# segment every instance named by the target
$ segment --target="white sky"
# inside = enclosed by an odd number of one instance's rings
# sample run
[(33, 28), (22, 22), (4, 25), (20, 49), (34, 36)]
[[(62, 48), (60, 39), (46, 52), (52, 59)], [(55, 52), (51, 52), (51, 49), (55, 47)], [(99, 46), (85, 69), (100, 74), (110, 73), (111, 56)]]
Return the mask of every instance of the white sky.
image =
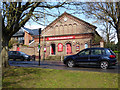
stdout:
[(42, 28), (43, 30), (44, 26), (40, 25), (33, 23), (35, 24), (29, 25), (30, 24), (25, 25), (26, 28), (33, 29), (37, 29)]

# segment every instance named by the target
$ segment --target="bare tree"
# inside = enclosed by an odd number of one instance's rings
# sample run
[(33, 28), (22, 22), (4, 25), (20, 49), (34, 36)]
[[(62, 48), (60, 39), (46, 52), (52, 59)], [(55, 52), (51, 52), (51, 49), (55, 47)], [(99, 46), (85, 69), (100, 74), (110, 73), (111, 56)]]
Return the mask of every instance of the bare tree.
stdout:
[(113, 41), (115, 41), (115, 39), (116, 35), (115, 37), (116, 33), (114, 29), (113, 27), (112, 29), (112, 25), (106, 22), (104, 23), (103, 24), (104, 27), (100, 29), (102, 31), (102, 35), (104, 39), (106, 42), (107, 43), (109, 44), (110, 43)]
[[(93, 18), (97, 20), (102, 20), (109, 23), (109, 24), (113, 26), (116, 31), (118, 40), (118, 50), (120, 50), (120, 2), (90, 2), (84, 3), (76, 2), (71, 5), (75, 5), (77, 8), (76, 14), (78, 12), (82, 12), (88, 16), (89, 18)], [(120, 59), (120, 53), (118, 56), (118, 59)]]
[[(13, 35), (14, 34), (22, 27), (31, 19), (35, 21), (36, 21), (36, 22), (41, 20), (42, 23), (41, 17), (42, 19), (43, 15), (43, 8), (47, 8), (48, 10), (54, 8), (58, 8), (64, 5), (66, 3), (64, 2), (60, 2), (62, 3), (58, 2), (54, 3), (48, 2), (3, 2), (1, 3), (2, 7), (1, 5), (2, 11), (2, 39), (1, 37), (2, 45), (2, 65), (5, 67), (9, 66), (8, 63), (8, 53), (7, 55), (8, 48), (8, 44), (10, 40)], [(53, 14), (49, 13), (47, 13), (47, 15), (51, 16), (55, 16)], [(39, 22), (37, 22), (40, 24), (43, 24)]]

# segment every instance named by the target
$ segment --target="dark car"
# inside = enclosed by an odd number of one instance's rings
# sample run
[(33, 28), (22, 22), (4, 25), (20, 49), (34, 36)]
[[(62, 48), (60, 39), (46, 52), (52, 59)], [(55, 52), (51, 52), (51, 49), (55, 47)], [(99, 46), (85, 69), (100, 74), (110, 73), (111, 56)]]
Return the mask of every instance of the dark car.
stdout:
[(63, 63), (67, 65), (68, 67), (72, 67), (78, 65), (99, 65), (102, 69), (106, 69), (111, 66), (115, 66), (117, 63), (116, 55), (114, 53), (111, 49), (105, 48), (89, 48), (85, 49), (74, 55), (66, 56), (64, 59)]
[(19, 59), (23, 61), (25, 60), (30, 61), (31, 57), (31, 56), (19, 51), (9, 51), (8, 54), (8, 59), (13, 59), (15, 61), (17, 59)]

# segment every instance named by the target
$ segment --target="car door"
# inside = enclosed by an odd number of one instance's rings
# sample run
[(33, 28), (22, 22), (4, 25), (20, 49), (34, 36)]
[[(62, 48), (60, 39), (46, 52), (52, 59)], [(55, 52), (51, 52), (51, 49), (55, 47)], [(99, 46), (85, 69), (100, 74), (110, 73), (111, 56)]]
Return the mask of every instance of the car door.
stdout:
[(17, 51), (13, 51), (13, 59), (17, 59)]
[(12, 51), (11, 56), (10, 54), (11, 58), (12, 59), (16, 59), (16, 51)]
[(98, 63), (100, 58), (102, 54), (102, 50), (100, 49), (91, 49), (90, 58), (90, 65), (95, 65), (100, 64)]
[(16, 51), (15, 55), (16, 59), (21, 59), (20, 52), (18, 51)]
[(84, 50), (77, 54), (76, 60), (78, 64), (83, 65), (89, 65), (90, 57), (90, 49), (85, 50), (87, 49)]
[(13, 51), (9, 51), (8, 53), (9, 59), (13, 59), (14, 55), (13, 57)]

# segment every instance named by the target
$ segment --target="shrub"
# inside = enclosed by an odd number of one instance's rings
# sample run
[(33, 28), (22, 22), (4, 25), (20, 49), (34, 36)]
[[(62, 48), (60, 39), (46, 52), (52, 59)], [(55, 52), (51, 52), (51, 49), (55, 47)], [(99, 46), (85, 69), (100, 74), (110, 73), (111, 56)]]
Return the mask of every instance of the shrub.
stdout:
[(120, 53), (120, 51), (114, 51), (114, 53)]
[(17, 43), (17, 40), (13, 39), (11, 39), (8, 44), (8, 48), (11, 49), (12, 48), (14, 43)]

